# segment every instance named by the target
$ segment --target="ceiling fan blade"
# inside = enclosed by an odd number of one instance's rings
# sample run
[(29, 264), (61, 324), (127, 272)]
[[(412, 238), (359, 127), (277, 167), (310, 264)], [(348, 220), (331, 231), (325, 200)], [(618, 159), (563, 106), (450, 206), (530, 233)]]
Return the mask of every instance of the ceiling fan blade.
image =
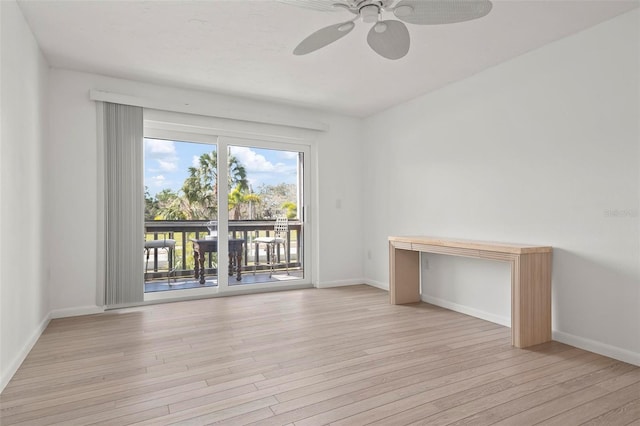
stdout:
[(334, 42), (348, 34), (355, 26), (353, 20), (341, 23), (332, 25), (321, 29), (315, 32), (306, 38), (294, 49), (293, 53), (296, 55), (304, 55), (317, 50)]
[(397, 18), (407, 23), (423, 25), (431, 25), (457, 23), (476, 19), (486, 15), (492, 10), (492, 3), (488, 0), (402, 0), (394, 7), (393, 11)]
[(367, 41), (370, 47), (377, 53), (385, 58), (394, 60), (402, 58), (408, 53), (410, 45), (410, 37), (406, 26), (401, 22), (394, 20), (387, 20), (376, 23), (369, 32), (367, 37)]
[[(276, 0), (282, 3), (287, 4), (314, 10), (334, 12), (343, 10), (344, 7), (350, 7), (344, 1), (338, 0)], [(339, 6), (333, 6), (337, 4), (338, 5), (343, 5), (342, 8)]]

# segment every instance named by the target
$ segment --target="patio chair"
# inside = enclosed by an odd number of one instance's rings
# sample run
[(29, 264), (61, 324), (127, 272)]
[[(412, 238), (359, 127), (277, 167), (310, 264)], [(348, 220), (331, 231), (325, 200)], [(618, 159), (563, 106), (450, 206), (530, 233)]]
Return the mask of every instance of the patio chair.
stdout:
[[(267, 249), (267, 263), (270, 268), (270, 276), (271, 278), (274, 271), (274, 265), (283, 263), (278, 261), (276, 254), (279, 254), (279, 248), (280, 244), (284, 244), (285, 250), (284, 263), (287, 275), (289, 275), (287, 253), (288, 220), (286, 216), (278, 216), (275, 223), (273, 236), (259, 237), (253, 239), (258, 259), (260, 244), (265, 244)], [(254, 264), (254, 276), (256, 271), (256, 264)]]
[[(176, 240), (167, 238), (165, 234), (165, 238), (154, 240), (146, 240), (144, 243), (144, 248), (146, 256), (145, 271), (145, 282), (147, 277), (148, 271), (149, 256), (151, 251), (157, 249), (163, 249), (167, 252), (168, 270), (167, 275), (168, 281), (168, 285), (171, 285), (171, 274), (175, 272), (175, 263), (174, 259), (175, 253)], [(174, 281), (178, 282), (177, 280), (174, 275)]]

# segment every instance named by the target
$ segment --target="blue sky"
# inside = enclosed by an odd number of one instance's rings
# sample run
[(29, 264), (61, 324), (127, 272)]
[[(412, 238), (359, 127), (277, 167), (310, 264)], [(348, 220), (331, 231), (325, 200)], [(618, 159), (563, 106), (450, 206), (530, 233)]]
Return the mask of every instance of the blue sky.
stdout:
[[(152, 196), (166, 188), (176, 191), (180, 189), (185, 179), (188, 175), (188, 167), (196, 165), (199, 157), (216, 149), (214, 145), (145, 138), (144, 145), (144, 157), (145, 161), (144, 174), (145, 185)], [(297, 183), (297, 152), (272, 150), (249, 147), (230, 146), (230, 152), (245, 166), (250, 184), (256, 191), (261, 184), (272, 185), (283, 183)]]

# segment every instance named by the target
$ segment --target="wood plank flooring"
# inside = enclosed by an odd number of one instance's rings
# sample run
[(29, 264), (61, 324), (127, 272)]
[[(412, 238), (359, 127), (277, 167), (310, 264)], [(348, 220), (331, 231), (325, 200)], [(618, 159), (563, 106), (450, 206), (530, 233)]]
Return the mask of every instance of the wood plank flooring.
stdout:
[(201, 300), (125, 309), (97, 315), (53, 320), (0, 397), (0, 425), (166, 425), (170, 424), (277, 425), (526, 425), (640, 425), (640, 368), (555, 342), (523, 350), (510, 347), (510, 329), (427, 304), (390, 306), (387, 293), (364, 285), (332, 289), (311, 289)]

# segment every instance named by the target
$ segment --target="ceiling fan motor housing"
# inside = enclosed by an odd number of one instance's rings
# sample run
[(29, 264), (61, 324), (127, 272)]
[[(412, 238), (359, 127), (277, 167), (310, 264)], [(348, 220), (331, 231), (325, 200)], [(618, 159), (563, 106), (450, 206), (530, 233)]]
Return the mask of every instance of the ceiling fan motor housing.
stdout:
[(369, 4), (362, 6), (359, 10), (360, 15), (364, 23), (372, 23), (377, 21), (380, 12), (380, 8), (374, 4)]
[(374, 10), (375, 10), (376, 15), (385, 10), (390, 8), (393, 3), (393, 0), (349, 0), (342, 3), (334, 3), (332, 6), (347, 9), (351, 12), (362, 17), (368, 16), (372, 15)]

